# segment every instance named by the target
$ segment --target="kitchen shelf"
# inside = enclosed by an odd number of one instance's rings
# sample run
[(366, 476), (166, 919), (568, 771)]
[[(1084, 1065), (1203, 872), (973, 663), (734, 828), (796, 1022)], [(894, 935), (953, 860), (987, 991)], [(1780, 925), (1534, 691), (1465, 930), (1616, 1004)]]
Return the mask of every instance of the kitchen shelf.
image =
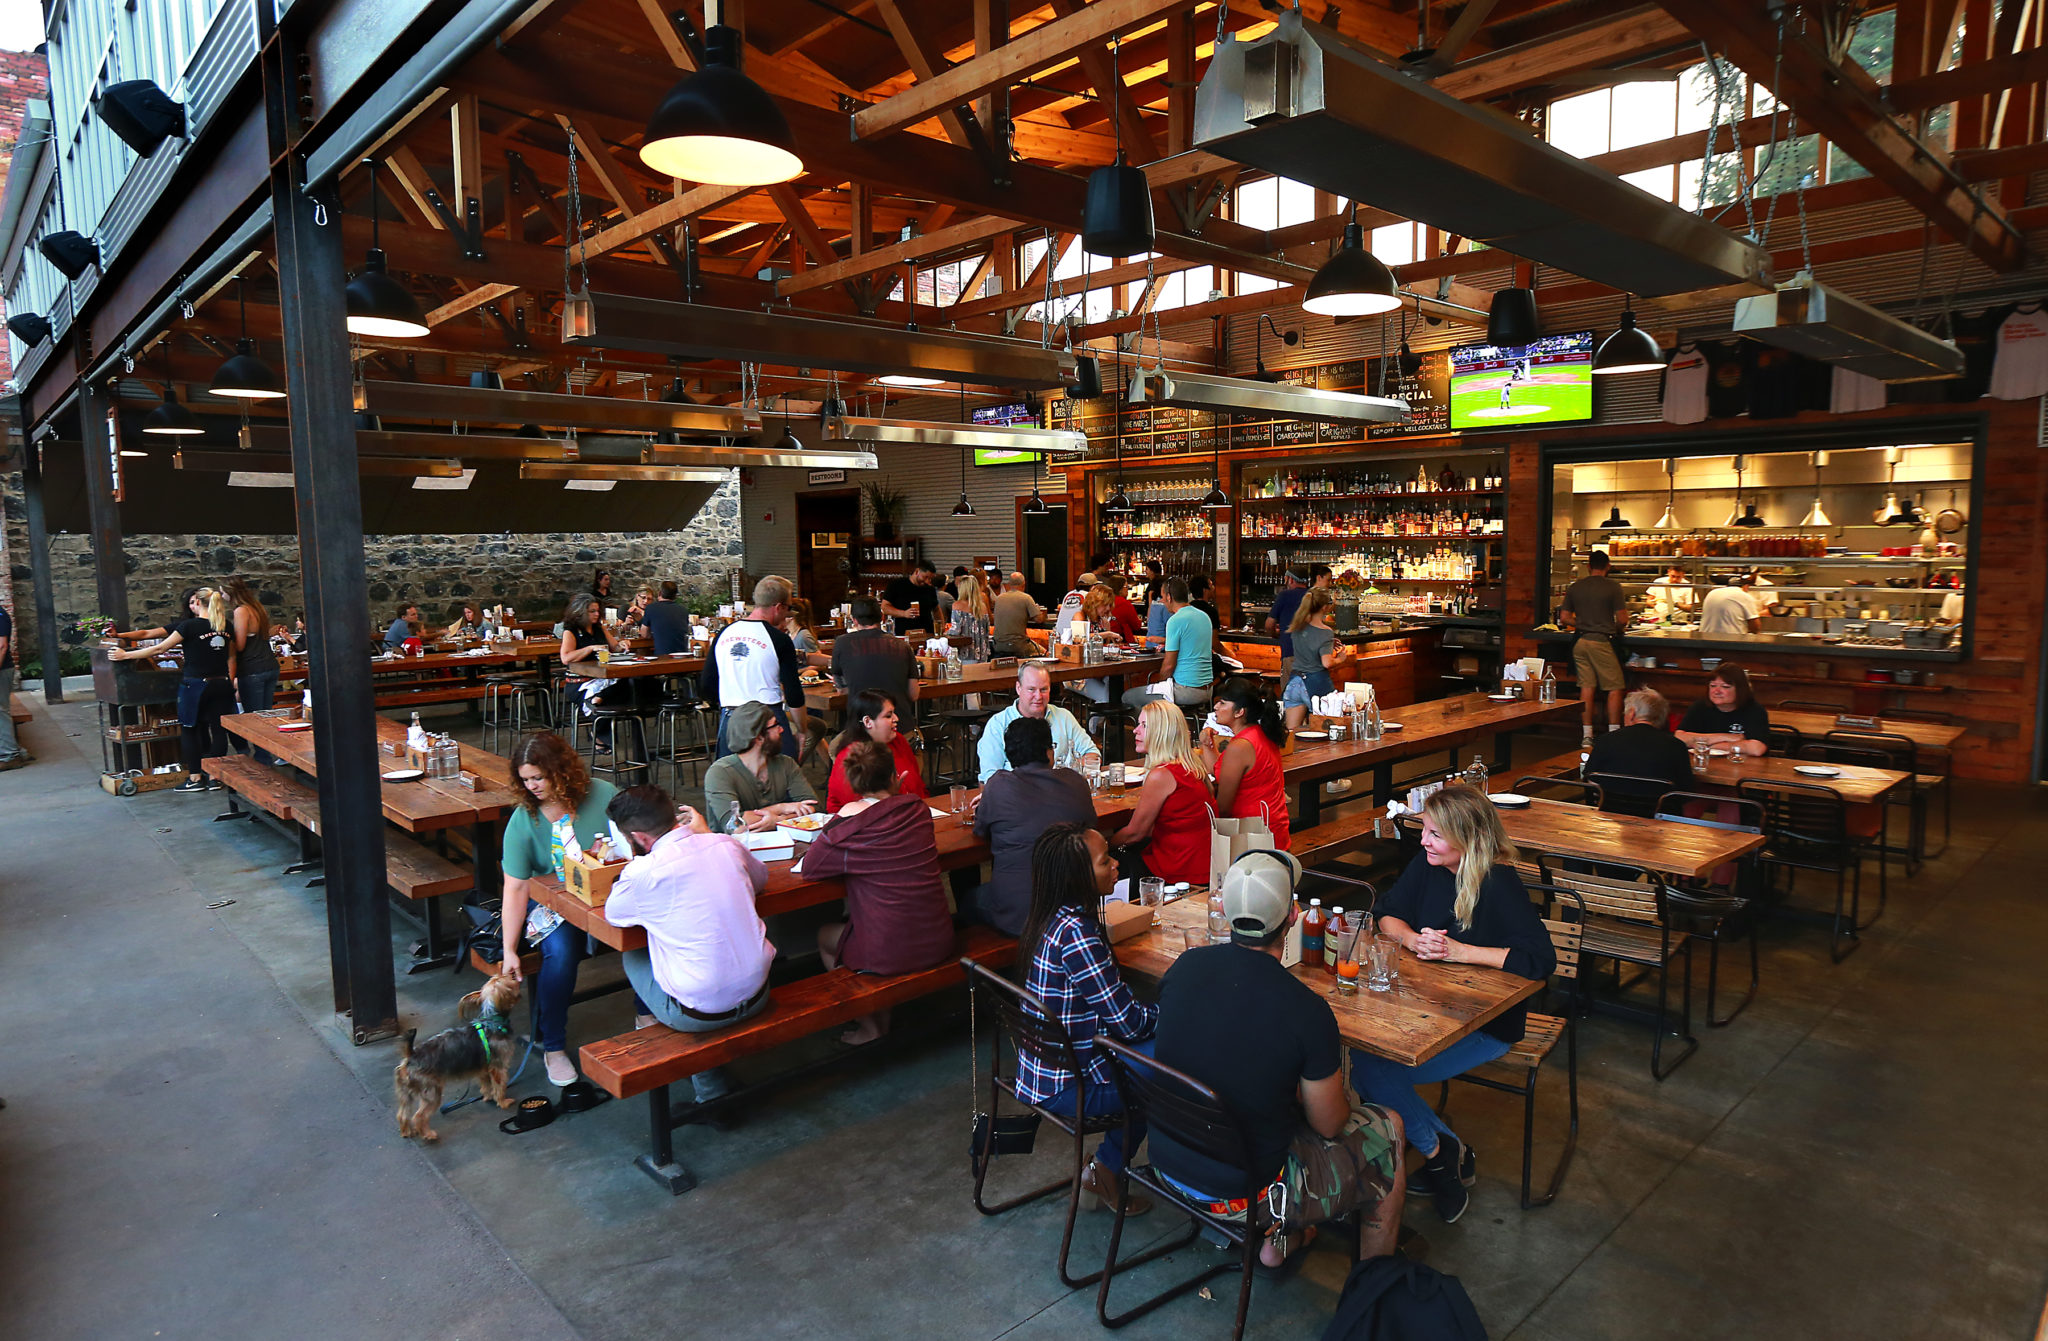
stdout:
[(1205, 546), (1214, 544), (1215, 538), (1213, 534), (1206, 536), (1121, 537), (1117, 536), (1101, 536), (1097, 538), (1106, 544), (1161, 544), (1174, 543)]
[(1309, 536), (1287, 535), (1264, 535), (1240, 532), (1240, 538), (1247, 544), (1265, 541), (1284, 541), (1294, 543), (1348, 543), (1357, 541), (1410, 544), (1443, 541), (1471, 542), (1476, 541), (1505, 542), (1509, 537), (1502, 533), (1484, 533), (1472, 532), (1398, 536), (1392, 536), (1369, 533), (1347, 533)]
[[(1876, 556), (1831, 555), (1827, 556), (1752, 556), (1733, 555), (1711, 556), (1665, 554), (1649, 555), (1610, 556), (1610, 563), (1617, 566), (1632, 563), (1746, 563), (1751, 566), (1765, 565), (1794, 566), (1810, 565), (1863, 567), (1876, 566), (1927, 566), (1957, 569), (1967, 567), (1967, 560), (1958, 557)], [(1584, 563), (1584, 556), (1571, 554), (1571, 562)]]
[(1505, 490), (1433, 490), (1428, 492), (1390, 492), (1327, 494), (1299, 494), (1292, 496), (1248, 497), (1238, 500), (1242, 504), (1282, 504), (1360, 501), (1401, 501), (1410, 502), (1432, 499), (1499, 497)]

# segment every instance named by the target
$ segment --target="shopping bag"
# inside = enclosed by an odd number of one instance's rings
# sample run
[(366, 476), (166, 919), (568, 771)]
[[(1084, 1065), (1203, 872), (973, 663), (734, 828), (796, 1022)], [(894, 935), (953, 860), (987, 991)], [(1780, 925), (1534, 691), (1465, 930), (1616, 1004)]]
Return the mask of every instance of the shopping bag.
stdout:
[(1212, 816), (1209, 873), (1209, 888), (1219, 889), (1224, 873), (1233, 861), (1247, 851), (1275, 848), (1273, 837), (1264, 817), (1230, 818)]

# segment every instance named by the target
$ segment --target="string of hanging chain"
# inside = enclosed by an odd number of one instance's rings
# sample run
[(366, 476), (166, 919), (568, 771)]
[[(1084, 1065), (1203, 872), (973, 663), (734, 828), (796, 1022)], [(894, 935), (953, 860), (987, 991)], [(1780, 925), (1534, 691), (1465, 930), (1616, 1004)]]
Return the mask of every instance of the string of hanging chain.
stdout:
[(565, 296), (571, 292), (571, 247), (573, 243), (581, 281), (580, 290), (587, 293), (589, 288), (587, 264), (587, 241), (584, 234), (578, 161), (577, 136), (573, 130), (568, 135), (567, 189), (569, 209), (569, 225), (563, 253), (563, 291)]

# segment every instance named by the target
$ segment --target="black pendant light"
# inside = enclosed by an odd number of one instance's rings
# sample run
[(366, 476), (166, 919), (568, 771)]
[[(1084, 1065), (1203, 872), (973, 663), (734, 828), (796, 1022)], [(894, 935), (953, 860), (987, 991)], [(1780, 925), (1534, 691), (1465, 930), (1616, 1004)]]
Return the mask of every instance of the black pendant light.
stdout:
[(1022, 505), (1021, 513), (1025, 515), (1044, 515), (1050, 510), (1040, 494), (1039, 483), (1039, 468), (1043, 457), (1039, 454), (1033, 453), (1034, 481), (1031, 497)]
[[(1155, 235), (1150, 183), (1142, 170), (1127, 163), (1121, 138), (1122, 120), (1113, 104), (1109, 109), (1116, 135), (1116, 155), (1113, 163), (1095, 170), (1088, 177), (1081, 237), (1082, 250), (1092, 255), (1112, 258), (1144, 255), (1154, 249)], [(1104, 98), (1112, 98), (1124, 91), (1120, 73), (1120, 42), (1112, 41), (1112, 68), (1115, 78)]]
[[(960, 498), (951, 510), (952, 517), (972, 517), (977, 514), (967, 495), (967, 449), (963, 447), (959, 450), (960, 470)], [(965, 401), (965, 388), (963, 383), (960, 388), (960, 398), (959, 421), (964, 425), (970, 421)]]
[(1617, 504), (1610, 507), (1610, 516), (1599, 523), (1600, 529), (1633, 529), (1632, 523), (1621, 516)]
[(176, 389), (171, 377), (169, 344), (167, 337), (162, 346), (164, 360), (163, 401), (145, 417), (142, 432), (155, 436), (189, 437), (204, 434), (204, 426), (177, 398)]
[(419, 338), (430, 331), (414, 294), (388, 274), (385, 255), (379, 246), (379, 210), (376, 161), (372, 158), (364, 160), (369, 165), (372, 241), (364, 266), (347, 286), (347, 328), (351, 333), (389, 338)]
[(1725, 525), (1729, 527), (1751, 529), (1764, 527), (1768, 524), (1758, 513), (1758, 508), (1755, 503), (1743, 504), (1742, 498), (1746, 461), (1742, 455), (1732, 457), (1732, 465), (1737, 477), (1735, 504)]
[(1496, 291), (1490, 304), (1487, 331), (1487, 342), (1497, 348), (1522, 348), (1534, 343), (1540, 337), (1540, 330), (1534, 288), (1511, 287)]
[(247, 332), (245, 282), (241, 276), (237, 276), (238, 303), (241, 333), (236, 344), (236, 352), (220, 365), (209, 387), (209, 395), (242, 400), (280, 399), (287, 395), (282, 381), (271, 367), (255, 353), (255, 347)]
[(1352, 217), (1345, 228), (1341, 242), (1309, 282), (1302, 305), (1305, 311), (1326, 316), (1374, 315), (1392, 311), (1403, 305), (1397, 281), (1390, 269), (1365, 246), (1362, 228), (1356, 218), (1357, 202), (1352, 201)]
[(1267, 369), (1263, 359), (1263, 337), (1266, 330), (1270, 328), (1283, 344), (1290, 347), (1298, 344), (1301, 337), (1299, 331), (1281, 331), (1269, 313), (1262, 313), (1255, 325), (1256, 347), (1254, 379), (1277, 384), (1279, 376)]
[(741, 70), (743, 42), (740, 32), (714, 19), (715, 8), (707, 5), (707, 18), (713, 19), (703, 38), (703, 59), (698, 69), (672, 88), (649, 120), (639, 152), (645, 164), (662, 176), (716, 185), (757, 186), (790, 181), (805, 171), (789, 123), (772, 96)]
[(1656, 340), (1638, 326), (1631, 305), (1625, 307), (1616, 330), (1599, 345), (1593, 360), (1591, 370), (1596, 376), (1662, 370), (1668, 362)]

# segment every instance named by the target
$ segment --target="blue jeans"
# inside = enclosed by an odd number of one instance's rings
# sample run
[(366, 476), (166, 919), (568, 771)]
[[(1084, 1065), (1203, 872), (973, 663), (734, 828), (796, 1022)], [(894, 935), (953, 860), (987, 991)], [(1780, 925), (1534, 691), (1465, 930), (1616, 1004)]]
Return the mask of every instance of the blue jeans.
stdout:
[[(274, 705), (281, 673), (273, 670), (239, 676), (236, 682), (242, 712), (253, 713), (268, 709)], [(231, 742), (238, 753), (252, 753), (259, 763), (269, 764), (273, 757), (266, 751), (254, 749), (238, 737)]]
[[(653, 977), (650, 952), (645, 947), (621, 951), (622, 967), (635, 992), (636, 1003), (647, 1003), (641, 1012), (652, 1014), (664, 1025), (679, 1032), (704, 1033), (722, 1029), (758, 1014), (767, 1008), (771, 1000), (765, 985), (742, 1013), (727, 1020), (707, 1021), (688, 1015)], [(731, 1080), (724, 1067), (714, 1067), (693, 1076), (692, 1081), (698, 1102), (707, 1102), (731, 1090)]]
[[(1087, 1117), (1106, 1117), (1123, 1113), (1119, 1094), (1113, 1085), (1087, 1082), (1085, 1076), (1078, 1079), (1085, 1087), (1083, 1110)], [(1107, 1132), (1094, 1155), (1110, 1173), (1120, 1173), (1124, 1167), (1127, 1153), (1124, 1149), (1124, 1128), (1118, 1125)], [(1070, 1084), (1038, 1106), (1051, 1112), (1069, 1117), (1074, 1113), (1074, 1087)], [(1131, 1123), (1131, 1137), (1133, 1148), (1144, 1140), (1145, 1128), (1141, 1120)], [(1132, 1045), (1133, 1049), (1149, 1057), (1153, 1054), (1154, 1040), (1149, 1039)]]
[[(592, 951), (590, 937), (564, 922), (539, 942), (542, 963), (532, 989), (537, 1032), (542, 1049), (547, 1052), (567, 1051), (567, 1015), (576, 990), (577, 971), (581, 963)], [(637, 994), (634, 999), (635, 1014), (648, 1013)]]
[[(785, 730), (778, 752), (793, 759), (799, 756), (801, 743), (791, 725), (783, 704), (768, 705)], [(728, 746), (726, 738), (728, 721), (735, 708), (721, 708), (720, 712), (714, 758), (721, 758), (729, 754), (738, 752)]]
[(1431, 1059), (1411, 1067), (1357, 1049), (1352, 1052), (1351, 1081), (1361, 1100), (1393, 1109), (1402, 1119), (1407, 1143), (1426, 1158), (1435, 1153), (1441, 1134), (1454, 1134), (1417, 1093), (1416, 1086), (1444, 1081), (1506, 1054), (1510, 1045), (1482, 1031), (1464, 1038)]

